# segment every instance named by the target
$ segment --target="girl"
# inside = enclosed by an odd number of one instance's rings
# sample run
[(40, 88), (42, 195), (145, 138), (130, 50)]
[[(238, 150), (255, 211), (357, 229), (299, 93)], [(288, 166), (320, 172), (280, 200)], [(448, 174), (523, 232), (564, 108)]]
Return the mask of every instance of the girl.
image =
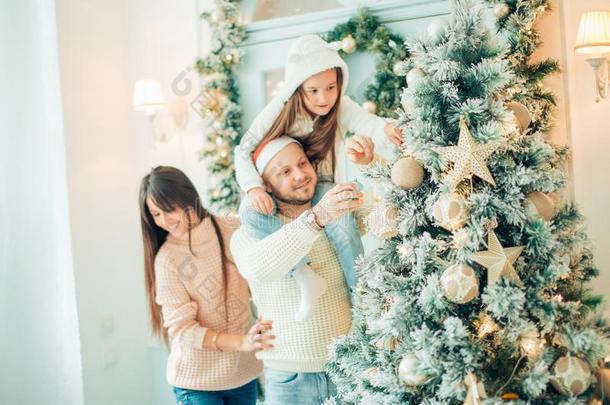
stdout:
[[(343, 135), (347, 130), (360, 134), (367, 134), (382, 140), (384, 132), (395, 144), (400, 144), (402, 136), (393, 123), (387, 123), (381, 118), (369, 113), (344, 94), (348, 81), (348, 67), (339, 55), (337, 43), (329, 44), (316, 35), (307, 35), (297, 39), (290, 48), (285, 69), (285, 83), (281, 91), (256, 118), (250, 128), (244, 135), (234, 155), (237, 182), (248, 195), (240, 208), (240, 218), (256, 238), (264, 237), (282, 225), (261, 216), (273, 214), (275, 203), (263, 186), (262, 180), (253, 163), (252, 154), (258, 146), (283, 135), (288, 135), (299, 140), (303, 145), (318, 174), (319, 186), (317, 194), (321, 194), (335, 182), (345, 182), (345, 176), (342, 172), (343, 164)], [(325, 281), (309, 268), (306, 258), (292, 272), (301, 290), (301, 310), (296, 315), (296, 319), (307, 319), (317, 298), (324, 292)], [(369, 164), (373, 158), (373, 141), (365, 136), (355, 136), (346, 141), (347, 156), (357, 164)], [(362, 252), (362, 245), (352, 216), (348, 216), (343, 231), (352, 240), (351, 247), (358, 252)], [(355, 282), (353, 263), (341, 263), (349, 286)], [(345, 257), (355, 257), (349, 252)], [(342, 253), (334, 244), (338, 254)]]
[(263, 367), (256, 359), (253, 352), (274, 347), (270, 342), (275, 337), (264, 332), (272, 328), (271, 321), (257, 321), (253, 327), (249, 290), (245, 280), (237, 272), (228, 248), (229, 239), (233, 229), (225, 222), (213, 217), (201, 206), (199, 197), (191, 181), (178, 169), (160, 166), (153, 169), (141, 182), (139, 201), (145, 257), (145, 277), (153, 333), (163, 339), (170, 349), (167, 366), (167, 380), (173, 388), (178, 404), (221, 404), (225, 403), (251, 405), (256, 403), (258, 377)]

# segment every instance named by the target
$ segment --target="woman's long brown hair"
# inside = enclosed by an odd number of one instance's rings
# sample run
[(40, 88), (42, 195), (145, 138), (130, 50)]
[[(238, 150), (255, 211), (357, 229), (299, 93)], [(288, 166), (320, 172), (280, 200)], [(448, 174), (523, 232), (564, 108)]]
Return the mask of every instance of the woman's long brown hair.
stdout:
[[(335, 165), (335, 158), (334, 147), (338, 124), (338, 115), (341, 98), (343, 81), (342, 72), (341, 68), (333, 68), (336, 73), (336, 79), (338, 95), (335, 104), (331, 109), (328, 114), (319, 117), (314, 126), (313, 132), (309, 135), (301, 140), (307, 155), (310, 160), (315, 167), (331, 152), (333, 172)], [(302, 83), (288, 100), (261, 143), (289, 134), (290, 130), (299, 116), (309, 115), (310, 113), (306, 107), (304, 101), (305, 95)]]
[[(165, 166), (157, 166), (141, 180), (139, 195), (139, 204), (144, 250), (145, 283), (147, 294), (152, 333), (168, 346), (169, 342), (167, 331), (163, 326), (163, 322), (161, 308), (156, 301), (157, 296), (154, 263), (156, 255), (166, 239), (168, 233), (156, 225), (146, 203), (147, 198), (151, 199), (153, 203), (165, 212), (170, 212), (179, 207), (186, 212), (194, 212), (199, 222), (210, 216), (221, 250), (223, 282), (223, 289), (225, 293), (225, 315), (226, 309), (226, 265), (224, 243), (218, 222), (202, 206), (197, 192), (192, 182), (182, 171), (173, 167)], [(191, 232), (189, 227), (188, 241), (190, 252), (194, 255), (191, 244)]]

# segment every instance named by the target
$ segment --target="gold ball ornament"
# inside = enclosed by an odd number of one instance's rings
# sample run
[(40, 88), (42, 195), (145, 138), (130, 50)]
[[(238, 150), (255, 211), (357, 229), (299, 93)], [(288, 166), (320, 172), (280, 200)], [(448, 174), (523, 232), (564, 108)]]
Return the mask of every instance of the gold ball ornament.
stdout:
[(415, 85), (422, 79), (426, 76), (426, 74), (422, 69), (418, 68), (413, 68), (407, 73), (406, 78), (408, 86), (410, 87)]
[(452, 231), (459, 229), (465, 224), (469, 214), (469, 208), (463, 197), (456, 193), (449, 193), (441, 196), (435, 203), (432, 208), (434, 218), (437, 224), (446, 229)]
[(510, 12), (510, 10), (509, 6), (505, 3), (500, 3), (496, 5), (495, 4), (493, 11), (494, 14), (496, 18), (501, 19), (507, 17)]
[(391, 170), (391, 181), (396, 185), (406, 190), (415, 188), (421, 185), (424, 173), (423, 166), (420, 162), (413, 158), (409, 157), (405, 157), (398, 160), (393, 166)]
[(377, 104), (371, 101), (366, 101), (362, 103), (362, 107), (367, 111), (372, 114), (375, 114), (377, 110)]
[(405, 355), (399, 364), (398, 369), (398, 374), (401, 381), (405, 384), (409, 386), (420, 386), (424, 384), (430, 377), (416, 373), (416, 368), (419, 361), (414, 353)]
[(591, 381), (591, 371), (589, 365), (583, 360), (579, 358), (571, 356), (565, 356), (558, 359), (553, 366), (553, 377), (550, 382), (556, 390), (562, 394), (568, 396), (578, 396), (587, 390)]
[(479, 292), (479, 280), (473, 269), (469, 265), (458, 263), (460, 264), (455, 264), (446, 269), (441, 276), (440, 281), (445, 297), (452, 302), (462, 304), (469, 302), (478, 296)]
[(520, 131), (523, 132), (528, 128), (531, 122), (531, 116), (529, 111), (526, 106), (521, 103), (517, 102), (506, 102), (506, 108), (512, 112), (514, 116), (515, 122)]
[(387, 205), (382, 201), (374, 206), (366, 219), (368, 229), (376, 236), (382, 239), (388, 239), (399, 234), (398, 221), (398, 212), (396, 208)]
[(352, 36), (351, 34), (342, 39), (341, 44), (341, 49), (346, 53), (353, 53), (356, 49), (357, 45), (355, 40)]
[(543, 220), (548, 221), (552, 219), (555, 214), (555, 204), (553, 200), (546, 194), (542, 192), (537, 191), (529, 193), (526, 197), (526, 204), (532, 208)]

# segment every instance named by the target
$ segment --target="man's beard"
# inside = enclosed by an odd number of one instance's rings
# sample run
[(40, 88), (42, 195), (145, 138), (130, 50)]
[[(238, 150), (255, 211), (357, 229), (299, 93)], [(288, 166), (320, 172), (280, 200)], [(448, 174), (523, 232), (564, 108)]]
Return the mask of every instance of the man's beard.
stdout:
[[(271, 185), (272, 191), (273, 196), (279, 201), (285, 204), (297, 206), (302, 206), (307, 204), (311, 202), (313, 195), (309, 198), (305, 199), (290, 198), (286, 196), (281, 194), (276, 188)], [(313, 178), (309, 178), (303, 183), (311, 182)]]

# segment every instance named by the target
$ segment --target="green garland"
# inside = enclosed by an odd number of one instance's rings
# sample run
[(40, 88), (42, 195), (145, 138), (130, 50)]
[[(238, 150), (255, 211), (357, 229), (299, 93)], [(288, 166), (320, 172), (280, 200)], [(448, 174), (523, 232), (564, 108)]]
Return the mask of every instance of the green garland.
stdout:
[[(339, 41), (351, 35), (356, 42), (356, 49), (371, 52), (376, 55), (376, 73), (373, 81), (366, 89), (364, 93), (366, 100), (375, 103), (377, 109), (376, 114), (385, 117), (393, 117), (400, 104), (401, 89), (405, 86), (405, 65), (402, 61), (408, 58), (408, 54), (402, 37), (393, 33), (366, 9), (362, 9), (358, 14), (347, 22), (336, 26), (333, 30), (324, 35), (324, 39), (328, 41)], [(341, 49), (340, 53), (345, 56), (346, 52)]]
[(213, 42), (210, 54), (204, 58), (197, 60), (196, 66), (204, 81), (203, 88), (199, 99), (201, 110), (205, 117), (207, 145), (200, 151), (200, 159), (209, 160), (208, 172), (215, 181), (208, 190), (208, 204), (212, 210), (218, 213), (235, 212), (240, 200), (240, 190), (235, 178), (235, 172), (233, 162), (233, 149), (239, 144), (242, 134), (242, 114), (239, 104), (239, 92), (236, 81), (236, 70), (244, 52), (238, 48), (246, 38), (245, 30), (238, 18), (237, 1), (217, 0), (215, 11), (202, 13), (201, 18), (208, 22), (212, 31)]
[[(210, 54), (196, 62), (197, 69), (205, 80), (199, 101), (206, 121), (206, 146), (200, 151), (200, 158), (208, 160), (208, 171), (215, 182), (208, 190), (207, 202), (211, 210), (217, 213), (235, 213), (239, 204), (241, 191), (236, 181), (233, 160), (233, 149), (239, 144), (242, 134), (242, 114), (239, 105), (239, 92), (236, 82), (236, 69), (243, 55), (243, 51), (238, 48), (246, 38), (245, 30), (238, 19), (237, 1), (216, 0), (216, 11), (203, 13), (201, 17), (210, 24), (214, 43)], [(405, 84), (404, 76), (406, 65), (403, 61), (408, 55), (402, 38), (394, 34), (366, 9), (362, 9), (358, 14), (345, 23), (339, 25), (323, 36), (328, 41), (342, 40), (350, 34), (354, 39), (358, 50), (373, 52), (376, 56), (376, 72), (373, 82), (366, 88), (364, 95), (367, 100), (375, 104), (377, 110), (375, 114), (386, 117), (395, 116), (400, 103), (400, 93)]]

